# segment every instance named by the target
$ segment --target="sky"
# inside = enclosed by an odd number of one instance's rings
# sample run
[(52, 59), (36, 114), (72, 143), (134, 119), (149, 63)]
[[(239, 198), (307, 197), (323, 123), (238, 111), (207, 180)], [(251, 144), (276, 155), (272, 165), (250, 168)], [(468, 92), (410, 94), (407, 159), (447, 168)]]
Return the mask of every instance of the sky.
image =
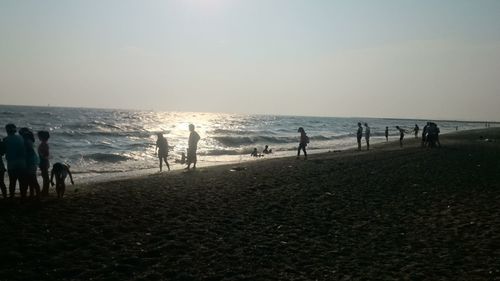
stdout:
[(47, 1), (0, 0), (0, 104), (66, 106), (158, 110), (353, 117), (379, 117), (474, 120), (500, 120), (500, 1), (492, 0), (367, 0), (363, 1), (311, 0), (169, 0), (162, 1), (100, 0), (75, 0)]

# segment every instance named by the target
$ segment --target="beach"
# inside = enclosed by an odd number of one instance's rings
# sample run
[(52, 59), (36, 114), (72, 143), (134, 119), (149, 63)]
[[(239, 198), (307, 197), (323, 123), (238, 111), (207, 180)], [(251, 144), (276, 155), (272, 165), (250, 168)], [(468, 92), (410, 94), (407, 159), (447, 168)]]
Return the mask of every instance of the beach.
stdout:
[(420, 147), (420, 141), (407, 134), (403, 148), (396, 142), (373, 145), (370, 151), (349, 150), (310, 155), (308, 160), (288, 158), (260, 159), (237, 164), (198, 168), (193, 171), (164, 172), (133, 178), (68, 187), (65, 198), (57, 200), (54, 188), (50, 188), (50, 197), (39, 200), (0, 200), (0, 253), (1, 259), (0, 280), (500, 280), (500, 128), (490, 128), (446, 134), (441, 137), (442, 148), (428, 149)]

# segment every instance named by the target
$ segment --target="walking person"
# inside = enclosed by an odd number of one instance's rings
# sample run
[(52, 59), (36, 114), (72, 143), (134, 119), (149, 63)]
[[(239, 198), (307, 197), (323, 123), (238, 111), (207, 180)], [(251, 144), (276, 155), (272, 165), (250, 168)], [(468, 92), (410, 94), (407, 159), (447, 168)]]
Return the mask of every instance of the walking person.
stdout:
[(370, 128), (367, 123), (364, 123), (365, 129), (365, 138), (367, 146), (367, 150), (369, 150), (369, 146), (371, 145), (369, 145), (370, 133)]
[(191, 125), (190, 123), (189, 128), (190, 133), (188, 142), (187, 159), (187, 165), (188, 165), (186, 169), (190, 169), (191, 164), (193, 164), (193, 169), (195, 169), (196, 168), (197, 158), (196, 154), (197, 150), (197, 145), (200, 138), (199, 134), (195, 131), (195, 127), (192, 123)]
[(361, 141), (363, 133), (363, 130), (361, 122), (358, 122), (358, 127), (356, 137), (357, 135), (358, 151), (361, 151)]
[(400, 137), (399, 141), (400, 143), (400, 147), (403, 147), (403, 142), (404, 136), (407, 131), (405, 129), (401, 128), (398, 126), (396, 126), (397, 129), (400, 133)]
[(386, 142), (388, 142), (389, 131), (389, 127), (387, 126), (386, 125), (385, 134)]
[(302, 150), (304, 154), (304, 159), (307, 159), (307, 156), (306, 147), (309, 142), (309, 138), (305, 132), (306, 131), (302, 128), (304, 127), (299, 127), (297, 132), (301, 133), (300, 134), (300, 138), (298, 150), (296, 159), (299, 159), (300, 155), (300, 151)]
[(167, 160), (168, 154), (168, 142), (166, 138), (161, 133), (157, 133), (157, 140), (155, 148), (155, 155), (157, 152), (157, 155), (159, 159), (159, 163), (160, 173), (162, 170), (162, 164), (164, 160), (168, 170), (169, 172), (170, 170), (169, 164)]
[(7, 137), (4, 138), (5, 156), (7, 164), (7, 170), (9, 177), (9, 197), (14, 197), (16, 187), (16, 183), (19, 182), (19, 188), (21, 192), (21, 197), (25, 197), (27, 192), (26, 177), (26, 151), (24, 143), (24, 139), (20, 135), (16, 134), (17, 130), (16, 126), (13, 124), (8, 124), (4, 127), (7, 133)]

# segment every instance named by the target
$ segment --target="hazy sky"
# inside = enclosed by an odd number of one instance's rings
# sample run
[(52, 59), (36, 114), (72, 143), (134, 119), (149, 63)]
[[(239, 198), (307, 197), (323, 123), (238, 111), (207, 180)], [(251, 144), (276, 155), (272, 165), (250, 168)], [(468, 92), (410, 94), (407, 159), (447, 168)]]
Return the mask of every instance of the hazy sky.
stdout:
[(149, 109), (172, 111), (195, 111), (333, 116), (446, 118), (500, 121), (500, 1), (474, 0), (395, 0), (391, 1), (279, 0), (233, 0), (109, 1), (75, 0), (45, 1), (0, 0), (0, 104), (48, 105)]

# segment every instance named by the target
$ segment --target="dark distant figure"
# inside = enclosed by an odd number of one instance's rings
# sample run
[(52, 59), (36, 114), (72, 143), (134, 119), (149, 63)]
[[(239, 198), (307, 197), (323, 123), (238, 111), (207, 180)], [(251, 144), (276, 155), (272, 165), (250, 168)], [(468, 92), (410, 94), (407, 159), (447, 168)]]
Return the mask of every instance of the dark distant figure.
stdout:
[(270, 154), (272, 153), (272, 149), (271, 148), (270, 150), (268, 145), (265, 145), (265, 147), (262, 153), (265, 154)]
[(420, 129), (418, 125), (416, 123), (415, 126), (413, 130), (414, 132), (415, 138), (418, 138), (418, 133)]
[(190, 165), (193, 164), (193, 169), (195, 169), (196, 168), (197, 158), (196, 154), (197, 150), (197, 145), (200, 138), (199, 134), (195, 131), (195, 127), (192, 123), (191, 125), (190, 123), (189, 128), (190, 133), (188, 143), (187, 159), (187, 163), (188, 165), (186, 169), (190, 170)]
[(181, 159), (177, 159), (176, 158), (175, 163), (184, 164), (186, 163), (186, 155), (183, 151), (181, 154)]
[(49, 170), (50, 164), (49, 159), (50, 155), (49, 150), (48, 140), (50, 137), (49, 131), (38, 131), (37, 135), (40, 141), (38, 148), (38, 153), (40, 161), (39, 166), (41, 174), (43, 181), (41, 195), (44, 196), (48, 195), (49, 187), (50, 183), (49, 174)]
[(5, 153), (5, 149), (3, 139), (0, 138), (0, 187), (2, 194), (3, 198), (6, 198), (7, 196), (7, 188), (4, 182), (4, 178), (6, 170), (4, 165), (3, 158), (3, 157)]
[(386, 142), (388, 142), (389, 131), (389, 127), (386, 126), (385, 133)]
[(254, 149), (251, 154), (251, 156), (255, 157), (259, 157), (260, 155), (258, 153), (257, 148), (254, 148)]
[(404, 136), (407, 131), (405, 129), (401, 128), (398, 126), (396, 126), (396, 128), (400, 133), (400, 137), (399, 141), (400, 143), (400, 147), (403, 147), (403, 142)]
[(358, 127), (356, 137), (357, 135), (357, 140), (358, 148), (359, 152), (361, 149), (361, 138), (362, 140), (363, 130), (362, 125), (359, 121), (358, 123)]
[(34, 146), (35, 138), (33, 133), (30, 129), (26, 128), (21, 128), (18, 133), (24, 138), (24, 142), (26, 151), (26, 176), (27, 184), (29, 188), (29, 193), (30, 197), (34, 196), (39, 197), (40, 195), (40, 186), (37, 179), (37, 171), (39, 163), (39, 159), (37, 154), (35, 151)]
[(367, 150), (369, 150), (370, 144), (369, 145), (370, 133), (370, 128), (367, 123), (364, 123), (365, 129), (365, 138), (367, 145)]
[(427, 122), (425, 126), (424, 126), (422, 131), (421, 146), (424, 147), (427, 145), (428, 137), (428, 133), (429, 123), (431, 122)]
[(456, 126), (456, 131), (458, 131), (458, 126)]
[(168, 170), (169, 172), (170, 170), (169, 164), (167, 160), (168, 154), (168, 142), (166, 138), (160, 133), (158, 133), (157, 136), (157, 140), (155, 148), (155, 154), (156, 152), (159, 159), (159, 163), (160, 173), (162, 170), (162, 164), (164, 160)]
[(304, 159), (307, 159), (307, 156), (306, 147), (309, 142), (309, 138), (305, 132), (306, 131), (302, 128), (304, 127), (299, 127), (297, 132), (301, 133), (300, 134), (300, 138), (298, 150), (296, 159), (299, 159), (300, 155), (300, 151), (302, 150), (304, 154)]
[(429, 148), (434, 148), (436, 145), (437, 143), (438, 147), (441, 147), (439, 139), (439, 135), (440, 131), (436, 123), (432, 122), (429, 122), (428, 132), (427, 135), (428, 141), (427, 141)]
[(72, 186), (74, 183), (70, 169), (70, 166), (59, 162), (58, 162), (53, 165), (51, 173), (50, 181), (52, 186), (54, 186), (54, 184), (53, 179), (55, 175), (56, 181), (56, 190), (58, 198), (62, 198), (64, 195), (66, 186), (65, 184), (65, 180), (68, 175), (69, 175), (71, 182)]
[(17, 130), (16, 126), (13, 124), (7, 124), (5, 127), (8, 136), (4, 138), (5, 158), (6, 158), (8, 175), (9, 175), (9, 196), (14, 198), (16, 186), (16, 182), (19, 182), (19, 187), (21, 192), (21, 196), (25, 198), (27, 190), (26, 181), (26, 151), (23, 137), (16, 134)]

